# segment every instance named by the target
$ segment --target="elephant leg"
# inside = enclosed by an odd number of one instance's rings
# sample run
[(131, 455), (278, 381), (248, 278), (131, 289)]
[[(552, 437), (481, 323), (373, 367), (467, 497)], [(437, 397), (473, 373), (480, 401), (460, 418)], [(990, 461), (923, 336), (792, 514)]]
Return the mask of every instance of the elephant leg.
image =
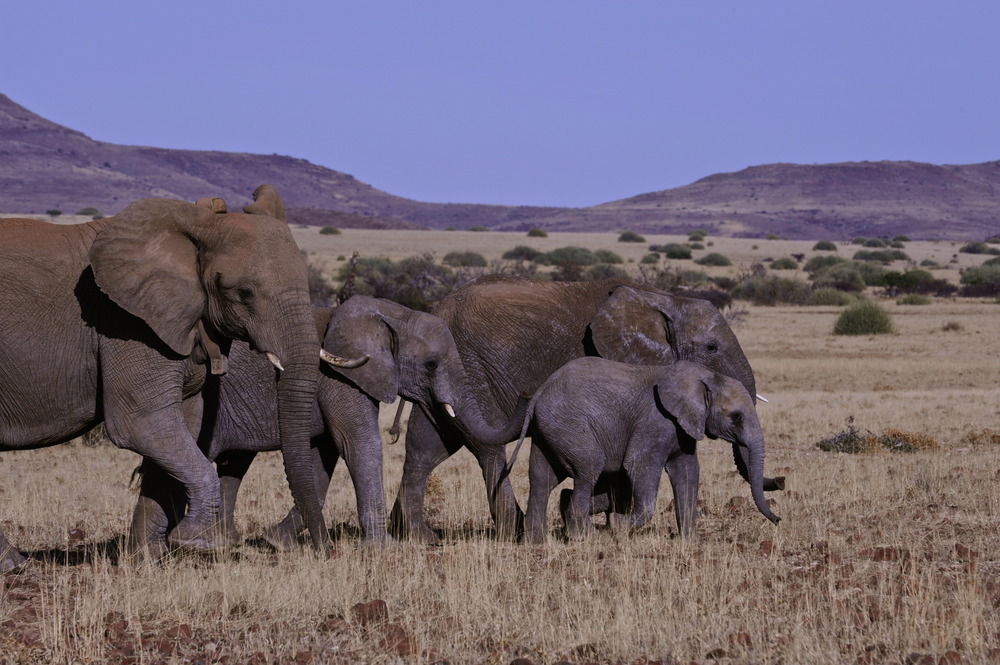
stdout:
[(229, 546), (239, 546), (243, 540), (242, 535), (235, 525), (234, 514), (237, 497), (244, 477), (256, 455), (254, 451), (231, 450), (221, 454), (216, 461), (216, 468), (220, 484), (221, 501), (220, 514), (220, 526), (223, 537)]
[(568, 503), (563, 513), (564, 531), (568, 540), (581, 540), (587, 537), (593, 528), (590, 517), (590, 505), (597, 479), (595, 475), (584, 472), (574, 478), (574, 487)]
[(506, 463), (505, 446), (494, 446), (488, 448), (470, 447), (480, 465), (487, 491), (487, 497), (495, 527), (497, 538), (502, 540), (515, 541), (524, 531), (524, 515), (516, 500), (509, 478), (505, 473)]
[(667, 460), (665, 465), (673, 490), (676, 520), (679, 534), (683, 537), (693, 537), (696, 533), (697, 503), (700, 470), (698, 460), (694, 454), (680, 453)]
[(439, 538), (426, 524), (424, 518), (424, 497), (428, 480), (434, 469), (461, 448), (461, 442), (444, 441), (435, 428), (420, 409), (413, 409), (408, 423), (405, 446), (406, 451), (401, 482), (390, 517), (391, 534), (399, 538), (405, 537), (425, 542), (436, 542)]
[(186, 493), (184, 487), (150, 460), (145, 459), (138, 470), (140, 477), (139, 497), (135, 506), (127, 539), (127, 550), (130, 555), (155, 560), (162, 558), (168, 552), (167, 535), (183, 517), (186, 504)]
[(559, 484), (559, 479), (551, 464), (538, 446), (532, 445), (529, 460), (529, 494), (525, 524), (524, 538), (527, 543), (540, 544), (545, 542), (548, 532), (548, 500), (552, 490)]
[[(310, 465), (320, 501), (320, 507), (324, 506), (332, 475), (339, 459), (339, 453), (332, 440), (326, 435), (313, 439), (312, 456), (314, 460)], [(298, 509), (292, 506), (284, 518), (279, 522), (265, 529), (261, 537), (277, 551), (289, 551), (297, 545), (299, 535), (305, 530), (305, 524)]]
[(0, 574), (10, 571), (15, 570), (26, 563), (26, 559), (6, 538), (0, 531)]
[(628, 472), (631, 483), (631, 508), (628, 513), (627, 523), (629, 529), (636, 529), (646, 524), (654, 515), (657, 499), (662, 467), (662, 463), (648, 464), (641, 469)]
[(367, 436), (363, 433), (338, 435), (338, 440), (343, 441), (342, 449), (344, 459), (350, 473), (355, 490), (359, 523), (363, 531), (365, 542), (371, 544), (386, 543), (392, 540), (387, 531), (385, 498), (384, 497), (382, 440), (378, 430), (377, 407), (376, 405), (370, 429)]

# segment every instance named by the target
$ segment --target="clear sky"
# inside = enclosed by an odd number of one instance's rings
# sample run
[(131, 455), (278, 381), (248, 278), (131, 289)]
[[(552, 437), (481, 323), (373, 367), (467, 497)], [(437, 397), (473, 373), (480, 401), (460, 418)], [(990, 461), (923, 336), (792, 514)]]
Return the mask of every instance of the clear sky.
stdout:
[(292, 155), (347, 173), (389, 193), (424, 201), (586, 206), (687, 184), (707, 175), (771, 162), (816, 163), (886, 159), (962, 165), (1000, 159), (1000, 3), (995, 0), (837, 0), (833, 1), (729, 0), (426, 0), (280, 1), (23, 0), (7, 4), (0, 14), (0, 93), (50, 120), (83, 132), (93, 139), (121, 144)]

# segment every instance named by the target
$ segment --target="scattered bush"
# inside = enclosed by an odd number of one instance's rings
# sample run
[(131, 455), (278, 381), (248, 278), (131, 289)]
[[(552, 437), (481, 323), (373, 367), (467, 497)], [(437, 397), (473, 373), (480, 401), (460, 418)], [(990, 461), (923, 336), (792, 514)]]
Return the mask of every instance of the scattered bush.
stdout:
[(486, 258), (482, 255), (478, 253), (470, 251), (454, 251), (448, 253), (443, 257), (442, 262), (447, 265), (454, 267), (486, 267), (488, 264)]
[(909, 256), (903, 251), (896, 249), (886, 249), (884, 250), (860, 250), (856, 252), (852, 258), (856, 261), (872, 261), (884, 263), (890, 263), (897, 260), (909, 260)]
[(489, 229), (484, 226), (480, 225), (475, 225), (470, 227), (466, 230), (473, 232), (487, 232)]
[(878, 238), (871, 238), (866, 240), (863, 244), (864, 247), (875, 248), (883, 248), (887, 246), (887, 244), (884, 239)]
[(694, 242), (692, 243), (688, 243), (688, 246), (693, 250), (701, 250), (706, 249), (704, 245), (698, 242)]
[(52, 217), (56, 217), (62, 214), (62, 211), (57, 209), (50, 209), (45, 211), (45, 215), (46, 214)]
[[(436, 264), (432, 254), (426, 254), (404, 258), (397, 263), (381, 257), (359, 259), (354, 267), (354, 293), (389, 299), (419, 311), (429, 311), (431, 303), (441, 299), (458, 285), (457, 275), (448, 267)], [(351, 276), (352, 264), (347, 262), (338, 270), (337, 279), (343, 283)]]
[(847, 429), (817, 442), (816, 446), (823, 451), (856, 454), (864, 454), (882, 451), (906, 453), (940, 449), (940, 444), (933, 436), (920, 432), (911, 432), (895, 429), (887, 429), (879, 435), (868, 430), (862, 431), (855, 428), (852, 417), (848, 419)]
[(545, 265), (561, 266), (566, 264), (591, 265), (599, 262), (597, 256), (590, 250), (585, 248), (572, 246), (566, 246), (543, 254), (538, 257), (536, 261)]
[(696, 230), (689, 233), (688, 238), (688, 242), (700, 242), (704, 240), (707, 235), (707, 233), (701, 230)]
[(731, 265), (731, 261), (725, 256), (715, 252), (707, 254), (694, 262), (697, 264), (705, 266), (716, 266), (718, 267)]
[(625, 271), (619, 267), (605, 263), (599, 263), (589, 267), (583, 272), (582, 279), (586, 281), (596, 281), (618, 277), (623, 278), (627, 277)]
[(620, 234), (618, 238), (618, 242), (631, 242), (642, 243), (647, 242), (645, 238), (639, 234), (632, 231), (625, 231)]
[(846, 262), (846, 260), (838, 256), (828, 255), (814, 256), (802, 266), (804, 271), (813, 275), (824, 269), (837, 264)]
[(661, 253), (669, 259), (692, 259), (692, 252), (690, 248), (684, 245), (677, 243), (669, 243), (664, 245), (651, 245), (649, 249), (653, 252)]
[(911, 241), (910, 237), (900, 234), (902, 235), (897, 235), (893, 237), (892, 241), (901, 243), (905, 242), (909, 242)]
[(855, 266), (867, 286), (882, 286), (883, 278), (888, 271), (880, 263), (872, 262), (855, 262), (851, 264)]
[(857, 301), (858, 297), (845, 291), (829, 287), (824, 287), (812, 291), (806, 304), (812, 306), (835, 306), (840, 307), (849, 305)]
[(1000, 445), (1000, 431), (992, 429), (984, 429), (980, 430), (974, 430), (965, 434), (961, 440), (962, 445), (972, 446), (995, 445)]
[(988, 264), (984, 263), (983, 265), (971, 267), (962, 271), (960, 278), (960, 282), (967, 285), (986, 284), (1000, 282), (1000, 264)]
[(773, 270), (796, 270), (799, 266), (798, 262), (789, 257), (783, 257), (771, 262), (770, 267)]
[(835, 243), (831, 241), (823, 240), (819, 241), (812, 247), (813, 251), (837, 251), (837, 247)]
[(660, 254), (656, 253), (651, 253), (644, 255), (640, 261), (641, 264), (651, 265), (652, 264), (657, 264), (661, 258)]
[(896, 300), (897, 305), (919, 306), (924, 305), (928, 305), (932, 302), (931, 298), (925, 295), (917, 293), (910, 293)]
[(527, 237), (532, 237), (547, 238), (548, 236), (547, 232), (537, 227), (532, 227), (527, 233)]
[(953, 321), (949, 321), (944, 324), (941, 329), (944, 332), (950, 332), (959, 331), (965, 328), (961, 323)]
[(612, 251), (604, 249), (599, 249), (593, 252), (599, 263), (612, 264), (620, 264), (624, 263), (622, 257), (616, 253)]
[(807, 303), (811, 294), (810, 286), (800, 280), (769, 275), (767, 276), (756, 276), (746, 279), (734, 288), (732, 294), (734, 298), (751, 301), (754, 305), (767, 306), (772, 306), (780, 304), (794, 304), (801, 305)]
[(920, 262), (919, 266), (933, 269), (942, 267), (935, 260), (931, 259), (925, 259)]
[(868, 239), (862, 236), (858, 236), (860, 237), (855, 237), (851, 242), (851, 244), (864, 245), (867, 240)]
[(866, 286), (865, 280), (858, 268), (858, 264), (847, 262), (840, 262), (816, 272), (812, 277), (814, 288), (832, 288), (843, 291), (852, 292), (862, 292)]
[(530, 261), (534, 261), (543, 254), (541, 251), (531, 247), (522, 245), (519, 245), (501, 255), (504, 260)]
[(337, 235), (341, 234), (341, 230), (339, 228), (332, 226), (324, 226), (320, 228), (319, 233), (323, 235)]
[(77, 211), (75, 215), (89, 216), (93, 219), (101, 219), (103, 216), (97, 208), (93, 207), (84, 207)]
[(973, 241), (965, 244), (958, 250), (960, 253), (1000, 255), (1000, 249), (988, 246), (987, 243), (980, 241)]
[(837, 335), (871, 335), (892, 333), (894, 329), (890, 314), (878, 304), (867, 300), (861, 300), (846, 308), (840, 315), (835, 323), (833, 333)]

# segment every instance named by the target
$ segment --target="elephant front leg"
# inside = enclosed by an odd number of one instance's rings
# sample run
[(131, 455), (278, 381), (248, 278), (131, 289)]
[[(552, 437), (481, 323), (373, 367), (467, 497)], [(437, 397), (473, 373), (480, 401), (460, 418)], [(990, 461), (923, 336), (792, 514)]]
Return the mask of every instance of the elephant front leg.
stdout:
[(668, 459), (665, 465), (673, 490), (676, 520), (679, 534), (684, 538), (696, 536), (697, 500), (700, 470), (697, 458), (694, 454), (680, 453)]
[[(313, 440), (312, 455), (314, 460), (311, 465), (321, 507), (324, 506), (332, 475), (339, 459), (339, 453), (332, 440), (327, 435)], [(263, 539), (277, 551), (288, 551), (294, 548), (298, 543), (298, 537), (305, 530), (305, 525), (300, 513), (297, 508), (293, 506), (281, 521), (265, 529), (262, 535)]]
[(167, 534), (182, 519), (186, 505), (186, 494), (183, 486), (163, 471), (159, 466), (147, 459), (143, 461), (137, 472), (140, 477), (139, 496), (134, 510), (126, 544), (128, 553), (133, 556), (153, 561), (158, 560), (168, 553)]
[(460, 443), (449, 447), (423, 413), (419, 409), (414, 409), (408, 422), (405, 444), (406, 452), (400, 485), (390, 517), (390, 529), (392, 534), (398, 538), (404, 537), (424, 542), (438, 542), (438, 536), (425, 524), (424, 513), (424, 497), (428, 480), (433, 470), (461, 447)]

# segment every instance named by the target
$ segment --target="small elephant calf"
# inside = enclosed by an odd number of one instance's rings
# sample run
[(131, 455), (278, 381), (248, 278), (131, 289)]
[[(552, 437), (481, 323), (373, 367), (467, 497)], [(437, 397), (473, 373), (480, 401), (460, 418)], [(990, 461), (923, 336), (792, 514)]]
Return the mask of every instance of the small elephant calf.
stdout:
[[(779, 521), (764, 501), (764, 490), (783, 489), (784, 478), (764, 479), (764, 438), (752, 399), (742, 383), (686, 360), (667, 366), (628, 365), (592, 356), (574, 359), (552, 374), (530, 399), (518, 444), (508, 466), (509, 470), (530, 427), (533, 438), (529, 465), (530, 489), (525, 528), (526, 540), (536, 543), (544, 542), (547, 534), (547, 507), (549, 494), (565, 477), (573, 477), (575, 487), (561, 507), (567, 537), (580, 539), (589, 533), (592, 500), (595, 512), (623, 509), (624, 515), (609, 513), (614, 526), (638, 527), (650, 520), (655, 506), (662, 469), (666, 469), (673, 487), (678, 530), (682, 536), (691, 536), (695, 530), (699, 469), (695, 443), (704, 437), (725, 439), (733, 444), (734, 459), (742, 476), (750, 483), (753, 499), (759, 511), (775, 524)], [(614, 506), (616, 492), (625, 487), (625, 506)]]

